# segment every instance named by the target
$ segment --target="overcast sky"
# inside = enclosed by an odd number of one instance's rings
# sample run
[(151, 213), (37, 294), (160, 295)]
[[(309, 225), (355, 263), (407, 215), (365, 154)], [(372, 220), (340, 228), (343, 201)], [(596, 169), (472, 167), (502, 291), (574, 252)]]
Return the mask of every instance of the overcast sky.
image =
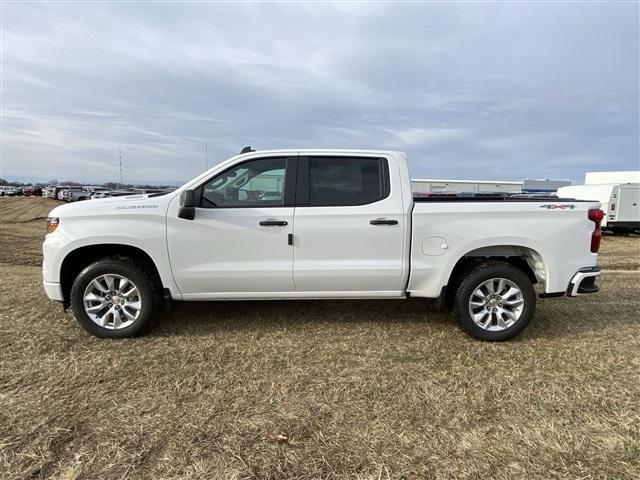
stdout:
[(91, 181), (118, 181), (118, 147), (123, 149), (124, 181), (184, 182), (205, 168), (204, 144), (207, 139), (210, 166), (236, 153), (246, 144), (258, 148), (334, 147), (399, 149), (408, 152), (413, 177), (476, 179), (569, 178), (581, 184), (585, 171), (639, 169), (639, 14), (637, 2), (567, 3), (431, 3), (427, 4), (285, 3), (14, 3), (2, 2), (2, 177)]

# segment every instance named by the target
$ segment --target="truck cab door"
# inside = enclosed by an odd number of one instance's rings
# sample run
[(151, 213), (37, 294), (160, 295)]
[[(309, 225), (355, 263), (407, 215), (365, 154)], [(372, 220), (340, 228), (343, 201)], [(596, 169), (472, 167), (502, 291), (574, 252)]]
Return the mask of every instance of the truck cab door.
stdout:
[(177, 214), (178, 208), (173, 202), (179, 202), (179, 197), (172, 200), (167, 219), (167, 240), (170, 263), (175, 281), (184, 298), (253, 298), (281, 296), (294, 290), (293, 277), (293, 250), (288, 241), (293, 231), (294, 213), (293, 200), (297, 162), (296, 157), (264, 157), (245, 161), (235, 165), (205, 181), (195, 189), (196, 205), (194, 220), (179, 218)]
[(405, 256), (407, 256), (407, 228), (397, 164), (376, 156), (309, 156), (299, 158), (294, 234), (294, 280), (297, 292), (309, 292), (310, 296), (362, 296), (377, 295), (400, 296), (405, 286)]

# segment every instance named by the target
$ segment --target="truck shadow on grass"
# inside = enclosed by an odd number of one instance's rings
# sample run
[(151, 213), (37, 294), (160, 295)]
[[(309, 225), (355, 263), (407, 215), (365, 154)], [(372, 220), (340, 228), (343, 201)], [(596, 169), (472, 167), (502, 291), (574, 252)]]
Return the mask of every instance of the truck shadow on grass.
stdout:
[(169, 311), (160, 315), (151, 325), (146, 335), (205, 335), (216, 331), (267, 330), (302, 327), (311, 324), (355, 324), (422, 325), (426, 324), (439, 325), (455, 328), (457, 322), (452, 315), (433, 312), (428, 301), (421, 299), (411, 299), (402, 301), (392, 300), (320, 300), (246, 301), (184, 302), (175, 302)]
[[(454, 335), (465, 335), (459, 330), (454, 313), (440, 313), (433, 311), (429, 301), (422, 299), (402, 300), (331, 300), (176, 302), (171, 310), (158, 316), (146, 332), (146, 336), (193, 336), (210, 335), (219, 332), (259, 332), (270, 333), (281, 330), (334, 328), (347, 331), (349, 327), (386, 329), (393, 330), (405, 329), (420, 335), (443, 333)], [(631, 297), (625, 302), (616, 302), (616, 308), (608, 308), (609, 295), (603, 292), (601, 297), (584, 298), (579, 300), (564, 298), (539, 300), (536, 314), (524, 332), (512, 341), (523, 341), (545, 338), (556, 338), (593, 333), (618, 324), (622, 326), (640, 323), (637, 317), (638, 304)]]

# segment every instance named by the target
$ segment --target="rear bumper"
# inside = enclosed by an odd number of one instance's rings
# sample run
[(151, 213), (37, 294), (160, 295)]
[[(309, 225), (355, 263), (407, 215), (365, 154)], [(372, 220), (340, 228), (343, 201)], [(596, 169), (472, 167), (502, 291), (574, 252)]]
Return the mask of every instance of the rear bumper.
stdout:
[(640, 230), (640, 221), (609, 221), (605, 227), (602, 228), (608, 229), (606, 228), (613, 229), (621, 229)]
[(62, 293), (61, 285), (60, 283), (56, 283), (44, 281), (43, 285), (45, 292), (49, 299), (57, 301), (65, 301)]
[(574, 275), (567, 289), (567, 295), (571, 297), (591, 293), (597, 293), (599, 289), (598, 285), (595, 283), (601, 272), (601, 268), (597, 267), (589, 267), (581, 269)]

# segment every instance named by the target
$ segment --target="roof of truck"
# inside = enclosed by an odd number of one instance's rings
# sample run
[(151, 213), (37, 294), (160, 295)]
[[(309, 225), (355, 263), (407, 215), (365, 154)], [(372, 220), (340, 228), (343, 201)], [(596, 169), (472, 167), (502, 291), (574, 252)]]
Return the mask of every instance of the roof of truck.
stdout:
[(256, 150), (245, 153), (248, 154), (325, 154), (330, 154), (334, 155), (337, 153), (344, 154), (365, 154), (390, 155), (395, 154), (406, 155), (404, 152), (391, 150), (363, 149), (344, 149), (340, 148), (324, 149), (310, 149), (300, 148), (298, 149), (290, 149)]

